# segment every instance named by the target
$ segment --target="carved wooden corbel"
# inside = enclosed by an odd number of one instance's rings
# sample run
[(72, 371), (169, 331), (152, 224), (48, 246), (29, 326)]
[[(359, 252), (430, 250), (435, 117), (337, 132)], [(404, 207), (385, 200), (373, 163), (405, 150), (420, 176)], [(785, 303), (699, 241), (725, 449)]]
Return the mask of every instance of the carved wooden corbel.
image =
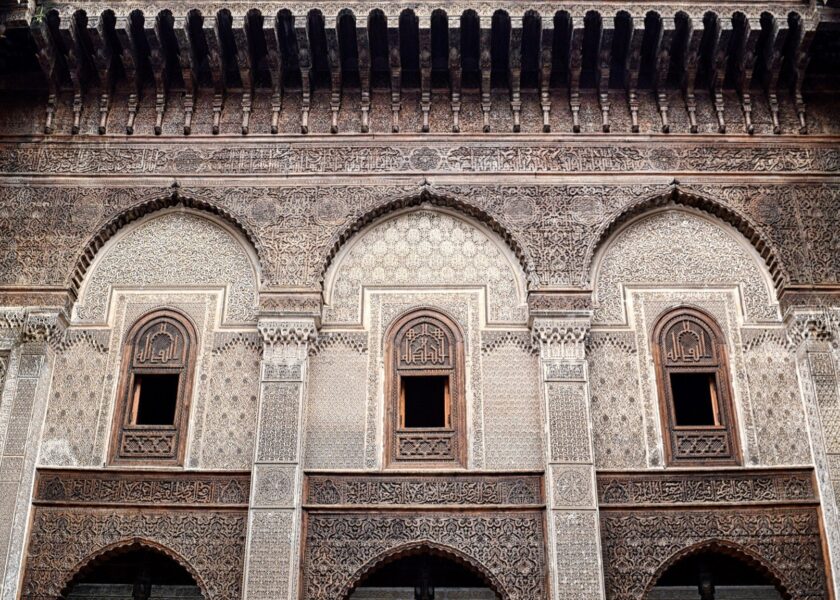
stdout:
[(481, 107), (483, 118), (483, 132), (486, 133), (490, 132), (491, 90), (491, 71), (492, 67), (491, 54), (491, 37), (492, 33), (491, 24), (491, 17), (487, 16), (480, 16), (480, 51), (479, 59), (481, 75)]
[(539, 84), (540, 88), (540, 106), (542, 113), (542, 131), (548, 134), (551, 130), (550, 114), (551, 110), (551, 76), (553, 64), (553, 49), (555, 32), (552, 19), (546, 18), (542, 23), (539, 55), (540, 63), (539, 68), (540, 80)]
[(573, 132), (578, 134), (581, 130), (580, 115), (581, 100), (580, 95), (580, 82), (582, 70), (583, 45), (584, 41), (584, 22), (582, 17), (573, 22), (572, 34), (570, 44), (569, 85), (569, 101), (572, 114), (573, 124)]
[(614, 28), (608, 27), (602, 21), (602, 26), (597, 55), (599, 63), (596, 75), (597, 79), (598, 96), (602, 119), (602, 131), (606, 133), (610, 133), (610, 110), (609, 87), (613, 37), (615, 32)]
[(631, 133), (638, 133), (640, 129), (638, 115), (639, 109), (638, 90), (638, 86), (641, 63), (641, 52), (644, 35), (644, 27), (638, 27), (634, 26), (631, 37), (630, 46), (628, 51), (627, 76), (626, 88), (627, 90), (627, 99), (631, 117)]
[(700, 52), (700, 47), (703, 35), (703, 28), (699, 27), (696, 19), (689, 19), (689, 37), (686, 51), (684, 76), (683, 83), (683, 91), (686, 107), (688, 112), (690, 133), (698, 133), (698, 129), (696, 111), (697, 108), (695, 90), (698, 70), (698, 64)]
[(509, 43), (509, 74), (510, 96), (510, 104), (513, 121), (512, 128), (513, 132), (518, 133), (521, 129), (521, 110), (522, 106), (521, 93), (521, 61), (522, 53), (523, 21), (521, 17), (511, 17), (511, 31)]
[(460, 118), (462, 86), (461, 49), (461, 27), (454, 27), (451, 22), (448, 33), (449, 37), (449, 67), (451, 91), (452, 130), (455, 134), (460, 132)]

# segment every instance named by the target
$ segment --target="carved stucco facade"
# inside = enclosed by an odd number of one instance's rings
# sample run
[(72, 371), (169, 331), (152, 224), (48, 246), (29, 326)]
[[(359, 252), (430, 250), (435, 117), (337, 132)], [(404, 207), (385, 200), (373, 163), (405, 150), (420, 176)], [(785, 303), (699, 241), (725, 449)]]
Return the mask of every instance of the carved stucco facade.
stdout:
[[(98, 138), (94, 97), (85, 98), (78, 137), (59, 132), (43, 138), (44, 111), (4, 97), (0, 114), (0, 563), (3, 600), (56, 595), (88, 558), (135, 538), (172, 552), (201, 583), (206, 598), (341, 600), (371, 568), (407, 550), (430, 549), (469, 565), (506, 599), (640, 600), (672, 561), (712, 540), (762, 566), (797, 598), (832, 597), (840, 581), (840, 161), (835, 103), (815, 94), (808, 106), (809, 136), (788, 135), (800, 126), (794, 97), (781, 96), (781, 135), (774, 135), (769, 103), (755, 103), (753, 137), (731, 126), (744, 120), (742, 97), (726, 92), (726, 137), (717, 133), (714, 99), (698, 91), (696, 135), (680, 91), (671, 90), (670, 135), (662, 133), (659, 103), (647, 90), (639, 101), (640, 136), (634, 136), (624, 93), (609, 92), (611, 133), (603, 132), (598, 96), (584, 89), (576, 137), (568, 94), (552, 92), (549, 136), (538, 96), (523, 94), (520, 134), (509, 133), (511, 97), (493, 93), (486, 136), (478, 95), (459, 105), (461, 134), (453, 133), (450, 100), (438, 94), (431, 100), (430, 132), (422, 135), (424, 99), (407, 91), (402, 97), (399, 133), (391, 131), (391, 98), (375, 91), (369, 116), (372, 135), (358, 134), (361, 115), (348, 100), (336, 110), (321, 89), (313, 95), (309, 138), (300, 133), (302, 98), (285, 96), (276, 135), (269, 137), (271, 101), (255, 93), (250, 138), (240, 137), (242, 93), (227, 94), (218, 137), (212, 137), (212, 96), (198, 94), (191, 139), (183, 138), (183, 97), (171, 97), (155, 138), (153, 94), (141, 98), (134, 138), (115, 134), (112, 124), (126, 122), (128, 97), (114, 94), (106, 137)], [(389, 470), (386, 455), (386, 331), (396, 319), (418, 308), (436, 309), (458, 323), (464, 338), (465, 461), (463, 470)], [(126, 337), (138, 318), (160, 307), (180, 310), (196, 325), (197, 347), (183, 467), (152, 475), (173, 485), (148, 483), (144, 471), (117, 472), (107, 465)], [(717, 322), (725, 340), (741, 463), (725, 469), (675, 469), (667, 465), (651, 338), (658, 316), (679, 305), (701, 309)], [(78, 484), (67, 497), (39, 484), (52, 473), (60, 480), (106, 477), (143, 483), (123, 488)], [(66, 523), (59, 540), (90, 525), (92, 548), (64, 556), (49, 545), (59, 523)], [(181, 537), (156, 530), (150, 505), (136, 490), (150, 490)], [(53, 117), (59, 129), (73, 121), (73, 102), (59, 96)], [(217, 557), (205, 561), (204, 534), (213, 535)], [(170, 498), (187, 477), (200, 491)], [(668, 530), (661, 545), (649, 535), (660, 523)]]

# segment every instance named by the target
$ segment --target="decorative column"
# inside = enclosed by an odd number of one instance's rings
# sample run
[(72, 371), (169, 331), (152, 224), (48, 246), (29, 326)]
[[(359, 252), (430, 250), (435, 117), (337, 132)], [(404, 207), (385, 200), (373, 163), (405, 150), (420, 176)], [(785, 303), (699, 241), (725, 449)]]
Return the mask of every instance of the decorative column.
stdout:
[(585, 359), (585, 340), (591, 327), (591, 316), (578, 313), (565, 317), (535, 318), (532, 323), (532, 333), (540, 348), (543, 395), (547, 420), (547, 470), (546, 474), (549, 562), (551, 566), (551, 597), (556, 600), (604, 599), (604, 590), (600, 533), (589, 408), (588, 370)]
[(821, 500), (827, 550), (831, 566), (830, 578), (836, 594), (840, 591), (840, 511), (838, 505), (838, 493), (840, 489), (840, 350), (840, 308), (794, 311), (786, 317), (788, 341), (795, 354), (802, 397), (804, 403), (811, 447), (815, 466), (817, 483)]
[(28, 527), (35, 468), (48, 396), (54, 353), (52, 347), (63, 338), (67, 323), (63, 313), (58, 310), (42, 310), (34, 311), (13, 310), (0, 312), (0, 423), (0, 573), (2, 577), (2, 600), (15, 600), (20, 595), (18, 590)]
[(264, 317), (257, 324), (264, 341), (264, 352), (261, 366), (259, 418), (251, 487), (247, 549), (245, 563), (245, 600), (274, 600), (297, 597), (301, 525), (302, 447), (305, 388), (309, 345), (316, 339), (317, 331), (314, 318)]

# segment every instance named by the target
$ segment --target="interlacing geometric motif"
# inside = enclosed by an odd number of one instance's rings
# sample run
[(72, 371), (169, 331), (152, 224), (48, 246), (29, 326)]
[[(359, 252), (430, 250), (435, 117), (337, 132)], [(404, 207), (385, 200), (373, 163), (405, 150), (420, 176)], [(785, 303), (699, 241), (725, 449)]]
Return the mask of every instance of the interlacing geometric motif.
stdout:
[(245, 549), (246, 511), (172, 510), (168, 512), (156, 512), (109, 508), (105, 509), (50, 507), (38, 507), (35, 512), (28, 549), (27, 566), (21, 596), (30, 600), (56, 600), (80, 569), (108, 549), (140, 543), (155, 548), (160, 548), (176, 559), (195, 577), (207, 600), (240, 600), (242, 596), (241, 586)]
[(665, 565), (677, 555), (711, 540), (738, 549), (760, 560), (783, 585), (794, 600), (825, 600), (827, 592), (818, 513), (813, 507), (777, 508), (769, 509), (668, 510), (664, 511), (638, 510), (602, 511), (601, 518), (605, 577), (608, 600), (642, 600)]
[(546, 598), (545, 579), (546, 570), (542, 513), (533, 511), (476, 514), (460, 513), (437, 513), (420, 516), (407, 514), (310, 513), (307, 525), (303, 599), (308, 600), (341, 600), (379, 561), (419, 546), (435, 548), (459, 557), (480, 571), (505, 598), (511, 600), (542, 600)]

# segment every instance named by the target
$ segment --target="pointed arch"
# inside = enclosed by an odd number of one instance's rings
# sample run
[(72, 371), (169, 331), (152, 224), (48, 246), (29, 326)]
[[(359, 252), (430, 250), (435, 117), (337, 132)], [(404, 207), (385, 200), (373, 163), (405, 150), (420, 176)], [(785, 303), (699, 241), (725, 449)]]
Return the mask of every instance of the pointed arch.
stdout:
[(487, 586), (502, 600), (506, 600), (510, 597), (509, 593), (487, 567), (483, 565), (477, 560), (453, 548), (427, 540), (420, 540), (391, 549), (379, 555), (365, 564), (351, 576), (340, 591), (338, 598), (342, 600), (348, 600), (357, 587), (369, 576), (390, 563), (406, 557), (424, 554), (440, 557), (450, 560), (462, 566), (472, 573), (481, 578)]
[(594, 272), (597, 266), (596, 259), (599, 252), (608, 242), (613, 235), (626, 224), (645, 213), (670, 204), (694, 208), (716, 217), (732, 226), (746, 238), (764, 262), (778, 294), (789, 279), (788, 273), (780, 259), (778, 251), (772, 242), (763, 234), (749, 217), (714, 198), (675, 184), (667, 191), (642, 198), (631, 204), (601, 228), (587, 251), (585, 264), (590, 285), (594, 282)]
[(647, 598), (649, 593), (668, 570), (684, 559), (703, 553), (715, 553), (731, 557), (747, 564), (769, 579), (777, 589), (785, 600), (790, 600), (792, 597), (780, 573), (767, 561), (757, 553), (735, 543), (718, 539), (709, 539), (689, 546), (677, 552), (659, 566), (649, 580), (645, 588), (642, 598)]
[(168, 194), (145, 200), (124, 210), (112, 217), (99, 227), (96, 233), (90, 238), (74, 261), (74, 267), (69, 279), (69, 286), (74, 297), (78, 297), (84, 279), (97, 254), (110, 239), (126, 226), (154, 212), (175, 207), (189, 208), (216, 216), (242, 235), (247, 240), (256, 256), (258, 276), (261, 274), (264, 257), (264, 252), (258, 238), (251, 227), (222, 207), (212, 202), (182, 193), (178, 186), (174, 185)]
[(323, 260), (319, 273), (319, 283), (323, 286), (328, 272), (336, 257), (347, 242), (359, 231), (389, 213), (425, 204), (454, 210), (481, 223), (501, 237), (516, 258), (525, 275), (526, 283), (529, 288), (535, 283), (535, 271), (531, 258), (513, 233), (494, 217), (481, 208), (463, 199), (435, 191), (424, 185), (418, 192), (394, 199), (377, 206), (360, 216), (336, 234)]
[(156, 542), (140, 537), (132, 537), (107, 545), (88, 555), (67, 572), (61, 584), (60, 598), (65, 598), (67, 594), (75, 583), (98, 566), (118, 555), (137, 549), (147, 549), (165, 556), (173, 561), (185, 570), (195, 582), (205, 600), (209, 600), (211, 596), (208, 591), (207, 585), (195, 569), (186, 559), (176, 552)]

